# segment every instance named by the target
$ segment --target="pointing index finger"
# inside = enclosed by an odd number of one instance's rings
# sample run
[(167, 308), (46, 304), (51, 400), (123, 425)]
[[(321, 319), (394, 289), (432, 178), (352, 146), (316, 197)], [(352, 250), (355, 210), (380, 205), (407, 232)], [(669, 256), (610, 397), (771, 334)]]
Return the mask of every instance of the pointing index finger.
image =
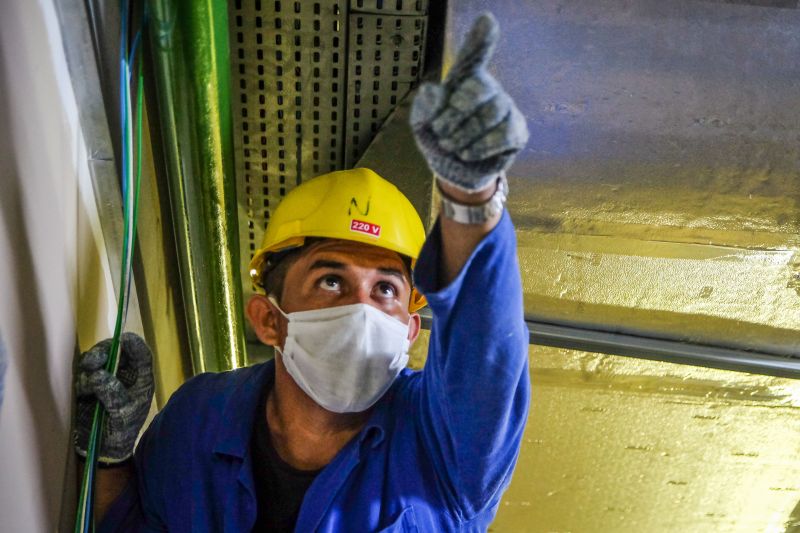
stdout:
[(447, 84), (457, 81), (486, 66), (494, 51), (495, 46), (499, 36), (499, 26), (494, 16), (490, 12), (485, 12), (476, 19), (459, 51), (455, 62), (448, 73), (446, 81)]

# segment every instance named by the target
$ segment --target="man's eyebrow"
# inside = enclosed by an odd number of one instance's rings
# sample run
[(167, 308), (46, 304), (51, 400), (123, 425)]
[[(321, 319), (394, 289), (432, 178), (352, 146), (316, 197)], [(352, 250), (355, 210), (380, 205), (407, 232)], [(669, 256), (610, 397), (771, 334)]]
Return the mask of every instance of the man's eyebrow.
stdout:
[(309, 271), (313, 270), (322, 269), (332, 269), (341, 270), (345, 269), (345, 264), (340, 262), (331, 260), (319, 259), (314, 262), (309, 268)]
[(398, 269), (390, 267), (380, 267), (376, 270), (382, 274), (396, 277), (400, 278), (404, 281), (406, 280), (406, 276), (405, 276), (404, 272)]
[[(309, 267), (309, 271), (324, 269), (344, 270), (347, 268), (346, 264), (338, 261), (326, 259), (318, 259)], [(405, 281), (407, 278), (403, 270), (388, 266), (383, 266), (376, 269), (380, 274), (396, 277)]]

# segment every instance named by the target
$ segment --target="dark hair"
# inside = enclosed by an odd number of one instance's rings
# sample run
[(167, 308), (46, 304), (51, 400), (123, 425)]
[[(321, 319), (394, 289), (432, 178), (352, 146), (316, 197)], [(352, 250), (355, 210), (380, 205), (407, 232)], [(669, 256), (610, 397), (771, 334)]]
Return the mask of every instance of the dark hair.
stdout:
[(279, 304), (281, 303), (286, 275), (289, 269), (297, 260), (300, 256), (302, 251), (307, 245), (299, 247), (273, 254), (268, 260), (261, 274), (261, 285), (268, 296), (273, 296)]

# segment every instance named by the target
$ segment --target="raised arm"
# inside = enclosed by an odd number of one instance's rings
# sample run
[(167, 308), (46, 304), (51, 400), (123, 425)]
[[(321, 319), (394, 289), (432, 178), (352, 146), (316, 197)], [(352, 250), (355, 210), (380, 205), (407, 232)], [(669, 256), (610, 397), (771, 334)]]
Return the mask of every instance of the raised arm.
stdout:
[[(521, 285), (513, 226), (505, 210), (474, 210), (465, 222), (451, 219), (444, 208), (418, 260), (415, 275), (418, 286), (426, 295), (434, 316), (428, 356), (419, 391), (417, 409), (420, 433), (447, 494), (465, 523), (493, 510), (510, 479), (517, 456), (528, 409), (527, 330), (524, 322)], [(525, 120), (512, 101), (485, 68), (498, 36), (498, 26), (491, 14), (478, 18), (443, 85), (423, 85), (415, 100), (411, 120), (418, 146), (435, 172), (442, 196), (457, 204), (471, 206), (483, 204), (496, 193), (513, 158), (528, 140)]]
[[(458, 54), (456, 61), (442, 84), (424, 84), (415, 99), (412, 110), (411, 122), (418, 146), (436, 175), (441, 195), (462, 205), (476, 206), (484, 204), (497, 192), (499, 179), (511, 164), (516, 154), (527, 143), (528, 135), (525, 119), (509, 96), (487, 70), (487, 65), (494, 51), (500, 30), (494, 17), (487, 13), (477, 19)], [(464, 224), (447, 217), (441, 217), (441, 230), (443, 239), (441, 283), (445, 285), (453, 280), (477, 245), (499, 222), (502, 212), (498, 212), (482, 221)]]

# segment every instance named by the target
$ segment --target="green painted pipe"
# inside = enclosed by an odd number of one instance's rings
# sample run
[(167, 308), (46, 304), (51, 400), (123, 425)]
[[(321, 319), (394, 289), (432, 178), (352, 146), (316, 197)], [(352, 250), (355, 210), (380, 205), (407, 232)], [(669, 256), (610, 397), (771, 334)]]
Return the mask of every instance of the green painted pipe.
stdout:
[(234, 185), (233, 149), (229, 78), (230, 72), (227, 15), (227, 3), (223, 0), (150, 0), (148, 22), (156, 89), (157, 111), (154, 122), (160, 126), (178, 253), (181, 282), (194, 372), (219, 371), (244, 366), (246, 357), (245, 352), (241, 286), (238, 266), (239, 254), (236, 201)]

